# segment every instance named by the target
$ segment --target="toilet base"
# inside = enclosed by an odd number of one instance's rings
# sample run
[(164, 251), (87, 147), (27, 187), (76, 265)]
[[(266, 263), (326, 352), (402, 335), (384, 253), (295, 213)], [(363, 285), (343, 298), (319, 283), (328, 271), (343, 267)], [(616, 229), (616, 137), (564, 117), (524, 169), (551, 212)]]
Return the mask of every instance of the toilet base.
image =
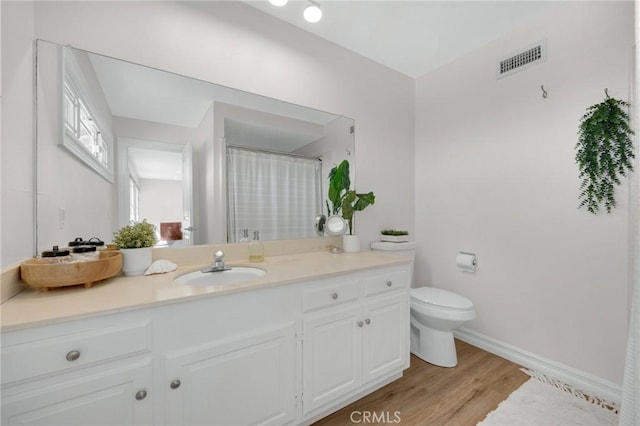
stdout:
[(421, 359), (432, 364), (443, 367), (455, 367), (458, 363), (453, 334), (453, 331), (448, 332), (437, 330), (422, 326), (416, 326), (412, 321), (411, 328), (411, 352)]

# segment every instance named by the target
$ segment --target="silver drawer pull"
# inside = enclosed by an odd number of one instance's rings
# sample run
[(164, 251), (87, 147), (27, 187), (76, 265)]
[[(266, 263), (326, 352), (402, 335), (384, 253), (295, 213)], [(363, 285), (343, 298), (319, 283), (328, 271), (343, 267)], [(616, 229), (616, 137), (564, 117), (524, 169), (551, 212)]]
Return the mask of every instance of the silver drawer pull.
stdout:
[(146, 390), (139, 390), (135, 395), (135, 399), (141, 401), (139, 400), (143, 400), (146, 398), (147, 394)]
[(331, 296), (332, 299), (335, 300), (338, 298), (338, 294), (337, 293), (333, 293)]
[(393, 283), (392, 282), (391, 280), (390, 280), (386, 282), (386, 285), (389, 287), (391, 287)]
[(363, 323), (362, 321), (358, 321), (357, 324), (358, 327), (363, 327)]
[(181, 383), (181, 381), (177, 379), (171, 382), (170, 387), (172, 389), (176, 389), (180, 387)]
[(368, 318), (366, 319), (365, 320), (365, 324), (369, 325), (371, 322), (372, 321)]
[(75, 350), (68, 352), (66, 355), (66, 359), (71, 362), (74, 361), (75, 361), (80, 358), (80, 352), (76, 350)]

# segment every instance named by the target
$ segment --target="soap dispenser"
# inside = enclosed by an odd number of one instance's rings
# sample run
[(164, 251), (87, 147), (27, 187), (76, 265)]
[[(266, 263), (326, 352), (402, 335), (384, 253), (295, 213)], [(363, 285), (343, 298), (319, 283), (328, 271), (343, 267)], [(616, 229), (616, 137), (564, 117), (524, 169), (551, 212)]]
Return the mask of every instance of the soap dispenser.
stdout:
[(243, 229), (242, 232), (243, 232), (243, 236), (240, 238), (239, 242), (242, 243), (246, 243), (250, 242), (249, 236), (248, 234), (249, 230), (247, 229)]
[(262, 243), (259, 238), (259, 231), (254, 231), (253, 236), (253, 240), (249, 244), (249, 262), (262, 262), (264, 259), (264, 248)]

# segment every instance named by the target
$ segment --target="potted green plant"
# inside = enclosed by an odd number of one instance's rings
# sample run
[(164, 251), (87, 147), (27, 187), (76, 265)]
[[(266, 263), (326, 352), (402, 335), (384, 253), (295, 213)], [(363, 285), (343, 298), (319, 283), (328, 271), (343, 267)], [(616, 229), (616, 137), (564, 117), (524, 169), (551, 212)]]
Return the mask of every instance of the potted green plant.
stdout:
[(114, 233), (114, 243), (119, 247), (123, 257), (123, 273), (128, 276), (142, 275), (150, 265), (152, 261), (152, 248), (157, 242), (156, 231), (156, 227), (145, 219), (141, 222), (132, 222)]
[(580, 188), (580, 201), (579, 208), (585, 207), (590, 213), (597, 214), (602, 203), (609, 214), (616, 205), (614, 196), (615, 186), (621, 183), (620, 179), (633, 169), (632, 161), (634, 157), (632, 137), (634, 133), (629, 124), (629, 117), (625, 109), (629, 106), (626, 102), (609, 97), (605, 88), (606, 99), (602, 102), (588, 108), (586, 114), (582, 117), (579, 129), (579, 140), (576, 146), (576, 162), (579, 167), (579, 176), (582, 180)]
[(409, 241), (409, 233), (405, 230), (401, 230), (387, 229), (381, 231), (381, 241), (392, 242), (404, 242)]
[[(341, 215), (348, 225), (348, 235), (343, 235), (343, 249), (346, 251), (360, 251), (360, 246), (359, 239), (355, 231), (355, 222), (354, 218), (355, 212), (364, 210), (367, 207), (375, 203), (375, 196), (373, 192), (363, 193), (358, 193), (350, 188), (349, 164), (348, 160), (343, 160), (340, 164), (334, 167), (329, 174), (329, 186), (327, 208), (330, 214), (337, 215)], [(329, 207), (330, 200), (332, 207)]]

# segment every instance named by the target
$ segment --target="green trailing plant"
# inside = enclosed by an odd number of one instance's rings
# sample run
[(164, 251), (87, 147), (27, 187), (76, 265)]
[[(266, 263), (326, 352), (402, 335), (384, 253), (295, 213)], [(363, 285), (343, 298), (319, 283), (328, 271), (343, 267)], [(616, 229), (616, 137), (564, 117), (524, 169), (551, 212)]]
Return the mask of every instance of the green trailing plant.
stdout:
[(582, 117), (579, 129), (579, 138), (576, 148), (576, 162), (579, 167), (579, 176), (582, 180), (580, 187), (580, 200), (579, 208), (585, 208), (594, 215), (598, 213), (602, 204), (609, 214), (616, 205), (614, 194), (616, 185), (621, 183), (620, 179), (633, 169), (632, 161), (634, 157), (632, 137), (634, 133), (629, 126), (629, 117), (624, 108), (628, 107), (628, 103), (608, 96), (605, 100), (588, 108), (586, 114)]
[(155, 231), (156, 227), (145, 219), (141, 222), (132, 222), (114, 233), (114, 242), (119, 248), (124, 249), (151, 247), (155, 245), (157, 240)]
[(395, 230), (392, 229), (388, 230), (382, 230), (381, 233), (382, 235), (393, 236), (404, 236), (409, 235), (408, 231), (404, 230)]
[[(375, 196), (373, 192), (363, 193), (358, 193), (354, 190), (350, 189), (349, 164), (348, 160), (343, 160), (340, 164), (334, 167), (329, 174), (329, 184), (327, 208), (330, 214), (336, 215), (340, 214), (347, 222), (349, 227), (349, 233), (351, 236), (355, 232), (354, 225), (354, 216), (356, 211), (361, 211), (370, 205), (375, 204)], [(329, 205), (329, 200), (331, 203), (331, 208)]]

